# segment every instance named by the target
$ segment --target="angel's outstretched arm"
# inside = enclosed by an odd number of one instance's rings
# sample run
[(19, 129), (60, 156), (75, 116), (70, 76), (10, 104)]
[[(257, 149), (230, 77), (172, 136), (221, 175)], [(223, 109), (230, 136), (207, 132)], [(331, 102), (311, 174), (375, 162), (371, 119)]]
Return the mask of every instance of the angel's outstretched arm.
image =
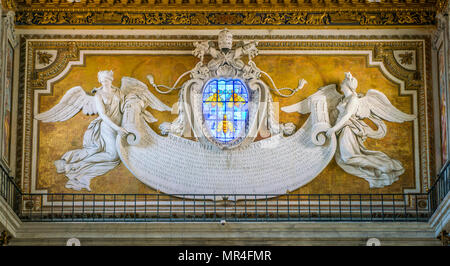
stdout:
[(121, 133), (128, 133), (124, 128), (119, 126), (112, 121), (108, 115), (106, 115), (105, 108), (105, 107), (102, 100), (100, 95), (99, 94), (95, 94), (95, 102), (98, 113), (102, 120), (104, 121), (112, 128), (116, 131), (120, 132)]

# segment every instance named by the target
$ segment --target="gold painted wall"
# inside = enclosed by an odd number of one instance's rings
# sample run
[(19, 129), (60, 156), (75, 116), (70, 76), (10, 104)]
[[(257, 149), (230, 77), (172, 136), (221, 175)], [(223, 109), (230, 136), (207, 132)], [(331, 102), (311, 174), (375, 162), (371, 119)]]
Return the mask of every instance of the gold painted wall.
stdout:
[[(260, 55), (254, 59), (259, 68), (271, 75), (278, 87), (296, 87), (300, 77), (309, 83), (300, 91), (290, 98), (284, 98), (273, 95), (275, 102), (279, 102), (280, 106), (290, 105), (303, 99), (315, 92), (319, 87), (333, 83), (341, 84), (345, 72), (349, 71), (359, 80), (358, 92), (365, 93), (370, 89), (377, 89), (384, 93), (395, 106), (405, 113), (413, 113), (411, 96), (400, 96), (399, 86), (386, 78), (377, 67), (368, 67), (367, 56), (338, 55), (334, 56), (306, 55)], [(54, 84), (52, 94), (39, 96), (39, 112), (46, 111), (58, 102), (67, 90), (77, 85), (81, 86), (87, 91), (99, 86), (96, 73), (101, 70), (113, 70), (115, 78), (113, 85), (120, 87), (120, 78), (125, 75), (148, 83), (145, 75), (152, 74), (155, 78), (156, 83), (170, 85), (184, 72), (193, 68), (197, 61), (193, 56), (187, 55), (86, 55), (84, 66), (74, 66), (65, 77)], [(381, 140), (366, 140), (367, 148), (382, 151), (401, 162), (406, 170), (399, 180), (389, 187), (378, 189), (369, 189), (369, 185), (364, 179), (347, 174), (332, 160), (323, 172), (311, 182), (295, 192), (306, 193), (402, 193), (404, 188), (414, 188), (414, 171), (413, 122), (408, 122), (401, 124), (386, 122), (388, 129), (386, 137)], [(66, 122), (52, 123), (39, 123), (37, 179), (36, 185), (37, 189), (47, 189), (52, 193), (64, 192), (69, 193), (75, 192), (64, 187), (67, 179), (63, 174), (57, 174), (53, 162), (61, 157), (66, 151), (81, 148), (83, 135), (88, 125), (96, 116), (89, 117), (81, 113)], [(125, 165), (121, 164), (116, 168), (103, 176), (94, 178), (91, 182), (92, 193), (152, 193), (156, 192), (139, 181), (126, 169)], [(298, 128), (306, 121), (307, 115), (280, 113), (280, 123), (293, 122)], [(150, 125), (157, 132), (161, 122), (171, 122), (176, 116), (169, 113), (150, 110), (159, 121)], [(159, 94), (152, 87), (150, 90), (165, 103), (170, 106), (178, 100), (178, 91), (165, 95)]]

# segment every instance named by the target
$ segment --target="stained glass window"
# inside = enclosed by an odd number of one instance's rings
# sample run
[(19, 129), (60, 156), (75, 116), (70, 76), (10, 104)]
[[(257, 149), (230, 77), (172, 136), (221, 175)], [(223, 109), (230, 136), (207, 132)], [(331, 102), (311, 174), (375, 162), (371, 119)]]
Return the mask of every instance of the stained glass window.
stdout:
[(248, 91), (243, 82), (237, 79), (223, 80), (225, 79), (214, 79), (207, 84), (203, 92), (203, 114), (206, 126), (209, 130), (211, 135), (220, 142), (227, 143), (241, 137), (245, 137), (247, 132), (248, 116)]

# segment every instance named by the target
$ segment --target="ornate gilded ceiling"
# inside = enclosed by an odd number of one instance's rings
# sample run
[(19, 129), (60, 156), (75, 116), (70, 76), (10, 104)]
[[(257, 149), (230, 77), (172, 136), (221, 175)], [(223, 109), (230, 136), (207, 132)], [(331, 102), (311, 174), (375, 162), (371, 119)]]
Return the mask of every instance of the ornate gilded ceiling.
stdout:
[(62, 26), (66, 25), (97, 26), (125, 25), (138, 26), (267, 26), (313, 27), (318, 26), (404, 26), (433, 25), (436, 13), (447, 5), (447, 0), (14, 0), (4, 1), (3, 5), (16, 11), (16, 25), (21, 26)]
[(249, 8), (256, 7), (280, 8), (284, 9), (289, 8), (307, 8), (319, 10), (326, 8), (342, 8), (346, 9), (351, 8), (377, 9), (384, 8), (394, 8), (396, 9), (409, 7), (410, 8), (431, 7), (436, 5), (441, 0), (9, 0), (8, 2), (13, 2), (17, 7), (34, 8), (84, 8), (88, 7), (97, 8), (107, 7), (116, 8), (138, 7), (147, 8), (159, 8), (163, 6), (168, 6), (174, 8), (194, 7), (222, 9), (237, 8), (241, 8), (245, 7)]

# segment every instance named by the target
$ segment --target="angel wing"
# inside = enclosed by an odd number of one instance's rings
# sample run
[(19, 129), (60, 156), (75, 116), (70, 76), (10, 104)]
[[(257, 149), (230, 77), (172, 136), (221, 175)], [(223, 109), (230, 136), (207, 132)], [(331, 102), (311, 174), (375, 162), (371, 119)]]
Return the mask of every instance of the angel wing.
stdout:
[[(358, 108), (355, 114), (357, 118), (361, 119), (359, 122), (361, 129), (364, 133), (364, 137), (369, 137), (375, 139), (380, 139), (384, 137), (387, 132), (387, 128), (382, 119), (392, 122), (402, 123), (402, 122), (414, 120), (417, 116), (404, 113), (393, 106), (386, 96), (382, 93), (374, 89), (370, 89), (365, 96), (359, 98)], [(370, 119), (376, 126), (376, 131), (362, 120), (366, 118)]]
[(310, 107), (310, 102), (312, 98), (320, 96), (325, 96), (327, 102), (328, 110), (334, 110), (342, 96), (341, 94), (337, 92), (336, 88), (336, 84), (332, 84), (319, 88), (317, 92), (311, 95), (307, 98), (295, 104), (288, 106), (282, 107), (281, 110), (288, 113), (297, 112), (302, 114), (306, 114), (311, 112)]
[(35, 119), (40, 120), (44, 122), (48, 122), (65, 121), (71, 118), (77, 114), (81, 109), (83, 113), (88, 115), (97, 114), (94, 96), (88, 95), (80, 86), (76, 86), (67, 91), (58, 104), (53, 107), (49, 110), (45, 112), (41, 113), (35, 115)]
[(392, 122), (402, 123), (402, 122), (414, 120), (416, 117), (415, 115), (407, 114), (401, 111), (394, 107), (386, 96), (378, 90), (369, 89), (365, 96), (361, 97), (359, 100), (358, 108), (356, 112), (356, 116), (362, 119), (369, 118), (373, 114), (382, 119)]
[(172, 111), (171, 107), (166, 105), (150, 92), (146, 84), (136, 79), (128, 77), (123, 77), (121, 81), (121, 91), (126, 95), (133, 94), (143, 99), (148, 106), (159, 111)]

